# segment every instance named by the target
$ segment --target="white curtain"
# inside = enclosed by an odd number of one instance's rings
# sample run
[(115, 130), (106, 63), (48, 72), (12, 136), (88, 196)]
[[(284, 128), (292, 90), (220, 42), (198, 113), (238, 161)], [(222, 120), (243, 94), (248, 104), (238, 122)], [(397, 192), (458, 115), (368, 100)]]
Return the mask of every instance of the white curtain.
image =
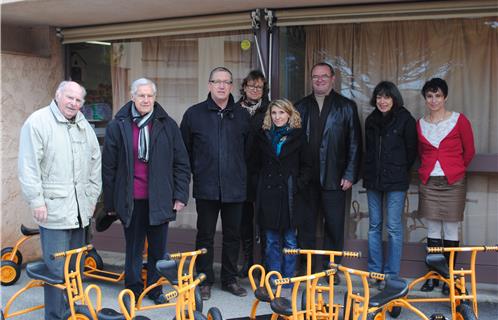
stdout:
[[(474, 131), (477, 153), (498, 153), (498, 60), (496, 56), (498, 49), (498, 26), (494, 18), (464, 18), (458, 19), (323, 25), (306, 27), (306, 60), (305, 67), (307, 76), (312, 65), (320, 61), (329, 61), (337, 70), (336, 90), (358, 102), (361, 123), (373, 109), (368, 103), (377, 82), (388, 80), (397, 84), (403, 96), (406, 106), (415, 118), (420, 118), (426, 112), (420, 90), (425, 81), (433, 77), (443, 77), (449, 84), (448, 109), (464, 113), (470, 120)], [(498, 242), (496, 228), (498, 224), (498, 177), (494, 174), (470, 173), (468, 177), (468, 200), (461, 232), (463, 241), (467, 244), (494, 244)], [(353, 202), (348, 222), (349, 238), (367, 239), (368, 225), (368, 213), (366, 197), (360, 182), (353, 187)], [(418, 179), (414, 172), (405, 214), (405, 241), (417, 242), (424, 241), (426, 234), (424, 221), (418, 218)], [(311, 86), (307, 78), (307, 87)]]
[[(145, 77), (154, 81), (158, 88), (156, 101), (163, 106), (170, 116), (179, 124), (186, 109), (191, 106), (207, 98), (209, 71), (218, 66), (224, 66), (231, 70), (234, 76), (234, 87), (232, 94), (238, 99), (240, 85), (243, 79), (251, 69), (256, 67), (255, 53), (251, 49), (241, 48), (241, 41), (246, 40), (253, 42), (251, 33), (226, 32), (203, 34), (199, 35), (154, 37), (133, 40), (129, 42), (113, 42), (111, 67), (113, 96), (113, 111), (114, 115), (130, 98), (129, 89), (132, 82), (138, 78)], [(195, 228), (196, 219), (195, 202), (192, 197), (187, 206), (172, 225), (184, 228)]]

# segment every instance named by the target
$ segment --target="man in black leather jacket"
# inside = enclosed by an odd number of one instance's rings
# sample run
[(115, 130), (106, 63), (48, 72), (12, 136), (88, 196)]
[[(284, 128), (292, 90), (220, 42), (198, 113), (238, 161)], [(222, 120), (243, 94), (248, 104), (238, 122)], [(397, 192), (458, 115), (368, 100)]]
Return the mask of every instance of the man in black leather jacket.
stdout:
[[(344, 238), (344, 226), (346, 199), (346, 193), (358, 179), (362, 148), (361, 130), (356, 103), (333, 90), (335, 75), (333, 68), (328, 63), (319, 63), (313, 66), (311, 73), (313, 92), (295, 104), (301, 115), (305, 132), (312, 151), (313, 173), (310, 192), (311, 198), (308, 223), (299, 230), (299, 245), (303, 248), (316, 248), (316, 220), (319, 209), (324, 213), (325, 225), (324, 250), (343, 250)], [(340, 262), (336, 257), (336, 263)]]

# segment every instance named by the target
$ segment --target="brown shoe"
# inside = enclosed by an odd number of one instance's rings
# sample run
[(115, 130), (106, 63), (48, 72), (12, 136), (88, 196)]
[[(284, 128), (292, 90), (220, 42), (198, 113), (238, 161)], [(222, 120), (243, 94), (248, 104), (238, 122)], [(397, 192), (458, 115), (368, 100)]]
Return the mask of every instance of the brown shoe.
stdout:
[(209, 300), (211, 296), (211, 286), (207, 285), (205, 286), (200, 286), (200, 291), (202, 300)]
[(234, 282), (226, 285), (222, 285), (222, 290), (225, 291), (229, 292), (234, 295), (239, 297), (243, 297), (247, 295), (247, 291), (243, 288), (236, 282)]

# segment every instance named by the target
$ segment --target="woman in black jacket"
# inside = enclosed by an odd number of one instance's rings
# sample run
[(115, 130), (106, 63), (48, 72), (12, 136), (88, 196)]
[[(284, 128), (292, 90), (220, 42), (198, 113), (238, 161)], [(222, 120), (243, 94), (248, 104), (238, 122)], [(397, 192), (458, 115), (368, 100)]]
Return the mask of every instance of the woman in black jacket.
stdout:
[[(414, 162), (417, 152), (417, 141), (416, 122), (408, 110), (403, 107), (403, 99), (398, 89), (392, 82), (382, 81), (375, 87), (370, 103), (375, 109), (367, 118), (365, 123), (366, 151), (363, 184), (367, 191), (369, 214), (368, 251), (368, 271), (395, 275), (399, 275), (403, 241), (403, 234), (402, 217), (406, 192), (409, 187), (410, 177), (410, 169)], [(384, 206), (387, 212), (388, 247), (386, 259), (383, 259), (382, 236), (383, 214)]]
[(271, 101), (264, 119), (262, 129), (256, 134), (251, 153), (250, 171), (259, 176), (256, 191), (256, 211), (259, 223), (266, 235), (266, 265), (268, 269), (278, 271), (285, 277), (293, 277), (297, 258), (292, 255), (282, 256), (282, 248), (297, 248), (296, 237), (296, 227), (304, 222), (303, 208), (306, 197), (305, 192), (311, 173), (311, 167), (307, 145), (301, 126), (300, 116), (290, 101), (283, 99)]
[[(268, 96), (269, 89), (267, 81), (263, 73), (258, 70), (252, 70), (243, 80), (240, 91), (241, 97), (237, 104), (247, 111), (250, 116), (249, 134), (246, 143), (247, 149), (250, 150), (256, 133), (260, 130), (266, 113), (269, 101)], [(242, 267), (239, 271), (239, 277), (243, 278), (247, 278), (249, 268), (253, 265), (254, 261), (253, 251), (254, 247), (254, 228), (255, 224), (254, 217), (254, 204), (255, 198), (256, 178), (248, 174), (247, 183), (247, 197), (244, 203), (240, 229), (241, 243), (242, 245), (243, 259)], [(257, 227), (256, 232), (261, 242), (261, 260), (264, 264), (264, 235)]]

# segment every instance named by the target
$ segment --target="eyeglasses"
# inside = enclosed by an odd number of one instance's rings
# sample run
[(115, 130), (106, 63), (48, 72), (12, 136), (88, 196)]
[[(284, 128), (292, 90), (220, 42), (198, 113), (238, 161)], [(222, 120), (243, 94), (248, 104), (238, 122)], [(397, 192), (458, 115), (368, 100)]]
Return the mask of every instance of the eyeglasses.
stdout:
[(246, 86), (247, 88), (251, 90), (261, 91), (263, 90), (263, 86), (247, 85)]
[(312, 78), (313, 81), (322, 80), (327, 80), (331, 78), (331, 76), (327, 75), (313, 75)]
[(223, 84), (228, 86), (232, 84), (233, 82), (229, 80), (221, 81), (223, 80), (210, 80), (209, 82), (215, 86), (219, 86)]

